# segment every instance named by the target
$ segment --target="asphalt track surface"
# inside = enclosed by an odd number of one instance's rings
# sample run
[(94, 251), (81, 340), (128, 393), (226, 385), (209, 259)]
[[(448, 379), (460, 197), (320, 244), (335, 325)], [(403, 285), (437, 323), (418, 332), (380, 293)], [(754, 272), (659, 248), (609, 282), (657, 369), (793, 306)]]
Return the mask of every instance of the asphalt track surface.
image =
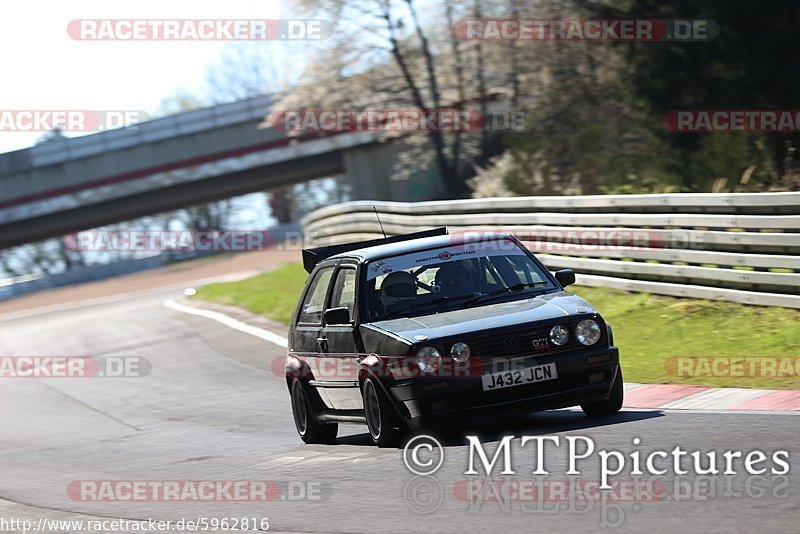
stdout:
[[(284, 348), (209, 320), (165, 308), (164, 301), (183, 297), (181, 290), (170, 289), (62, 310), (0, 317), (0, 356), (65, 355), (146, 357), (152, 367), (147, 376), (119, 378), (0, 378), (0, 519), (127, 519), (269, 518), (270, 532), (571, 532), (607, 529), (640, 532), (794, 532), (800, 512), (800, 416), (788, 414), (626, 410), (614, 417), (591, 421), (578, 410), (564, 410), (487, 423), (440, 434), (446, 454), (440, 470), (431, 476), (415, 476), (405, 467), (402, 450), (373, 448), (364, 426), (341, 426), (336, 445), (304, 445), (295, 434), (285, 382), (271, 370), (272, 361), (283, 358)], [(532, 501), (494, 499), (487, 493), (464, 497), (467, 478), (468, 450), (464, 434), (478, 434), (490, 453), (505, 434), (512, 434), (514, 477), (505, 478), (531, 481), (536, 451), (518, 446), (522, 435), (587, 436), (601, 449), (629, 451), (672, 450), (676, 445), (690, 451), (789, 450), (791, 470), (787, 476), (704, 476), (667, 474), (636, 495), (626, 494), (611, 502), (579, 495), (565, 497), (554, 488), (567, 479), (565, 445), (545, 454), (550, 484)], [(67, 492), (75, 481), (219, 481), (268, 480), (273, 488), (269, 501), (91, 501)], [(586, 460), (571, 488), (599, 479), (599, 461)], [(623, 488), (633, 477), (624, 471), (615, 477)]]

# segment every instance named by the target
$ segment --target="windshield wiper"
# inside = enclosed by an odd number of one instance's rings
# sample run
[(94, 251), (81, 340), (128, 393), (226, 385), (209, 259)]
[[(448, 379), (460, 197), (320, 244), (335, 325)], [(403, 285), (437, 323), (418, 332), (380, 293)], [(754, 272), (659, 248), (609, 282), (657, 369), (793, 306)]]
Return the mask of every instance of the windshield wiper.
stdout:
[(547, 285), (547, 282), (534, 282), (532, 283), (521, 283), (495, 290), (485, 294), (483, 294), (473, 297), (466, 301), (467, 305), (486, 299), (508, 293), (517, 292), (527, 288), (545, 285)]
[(413, 310), (425, 309), (429, 307), (438, 307), (449, 303), (453, 301), (476, 298), (470, 295), (455, 296), (457, 297), (441, 296), (437, 297), (430, 301), (426, 302), (414, 302), (408, 305), (393, 310), (385, 315), (383, 319), (395, 318), (394, 316), (398, 314), (403, 314)]
[(397, 318), (399, 314), (402, 318), (402, 315), (410, 311), (416, 307), (416, 305), (412, 304), (410, 305), (402, 306), (385, 313), (377, 320), (388, 320), (393, 318)]

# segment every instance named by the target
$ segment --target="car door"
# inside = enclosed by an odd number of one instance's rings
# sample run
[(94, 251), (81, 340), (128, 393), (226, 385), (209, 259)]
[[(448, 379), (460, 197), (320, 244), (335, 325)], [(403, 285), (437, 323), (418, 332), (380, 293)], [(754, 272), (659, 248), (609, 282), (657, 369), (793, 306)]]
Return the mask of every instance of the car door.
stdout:
[(340, 308), (348, 308), (350, 321), (340, 324), (323, 324), (320, 333), (324, 349), (321, 355), (323, 366), (326, 371), (317, 384), (325, 388), (327, 397), (337, 410), (356, 410), (363, 409), (360, 392), (358, 388), (357, 367), (363, 355), (359, 354), (358, 332), (355, 325), (357, 282), (357, 265), (344, 263), (338, 267), (331, 289), (327, 309)]
[[(290, 354), (298, 358), (307, 365), (314, 377), (317, 376), (320, 364), (319, 359), (321, 350), (320, 343), (320, 337), (322, 325), (322, 318), (335, 269), (332, 265), (317, 270), (309, 284), (298, 312), (297, 320), (291, 340)], [(328, 401), (323, 397), (324, 402), (329, 405)]]

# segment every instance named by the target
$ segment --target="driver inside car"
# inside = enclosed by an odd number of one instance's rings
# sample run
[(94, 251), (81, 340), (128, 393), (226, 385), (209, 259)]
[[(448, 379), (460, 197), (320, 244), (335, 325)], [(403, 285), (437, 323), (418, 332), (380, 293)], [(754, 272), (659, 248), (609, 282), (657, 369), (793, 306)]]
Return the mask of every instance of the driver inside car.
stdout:
[(473, 294), (473, 284), (471, 278), (469, 269), (460, 261), (456, 261), (443, 264), (436, 273), (435, 278), (435, 285), (440, 288), (440, 295), (449, 298), (464, 296)]
[(417, 286), (416, 279), (413, 274), (403, 271), (397, 271), (387, 275), (381, 284), (380, 291), (381, 300), (385, 311), (393, 311), (404, 308), (411, 305), (417, 297)]

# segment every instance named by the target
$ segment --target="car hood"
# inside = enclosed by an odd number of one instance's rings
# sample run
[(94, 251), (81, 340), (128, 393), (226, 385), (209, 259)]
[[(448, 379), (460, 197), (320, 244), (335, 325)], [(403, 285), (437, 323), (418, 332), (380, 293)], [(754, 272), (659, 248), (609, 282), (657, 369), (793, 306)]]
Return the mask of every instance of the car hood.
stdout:
[(593, 314), (597, 312), (589, 303), (577, 296), (567, 292), (556, 292), (529, 298), (443, 312), (408, 318), (399, 318), (370, 323), (375, 327), (402, 337), (412, 343), (423, 341), (420, 336), (431, 340), (471, 334), (482, 331), (519, 326), (540, 321), (555, 320), (573, 315)]

